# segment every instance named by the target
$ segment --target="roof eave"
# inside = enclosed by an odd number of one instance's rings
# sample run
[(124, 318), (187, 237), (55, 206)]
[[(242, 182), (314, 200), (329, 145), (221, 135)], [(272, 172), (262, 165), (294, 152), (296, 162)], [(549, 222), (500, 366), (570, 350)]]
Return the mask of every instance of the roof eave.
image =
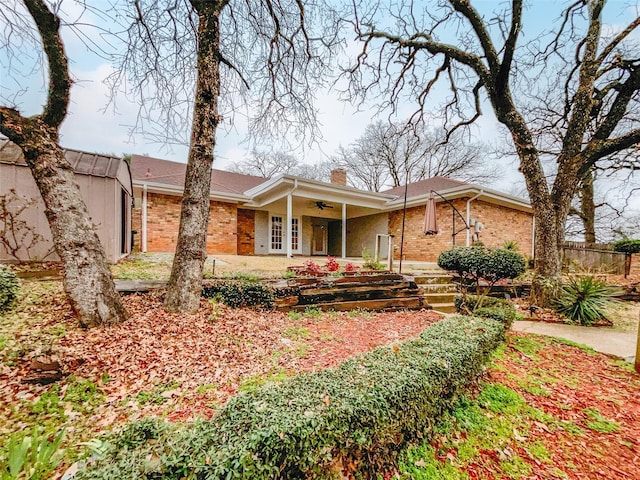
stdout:
[[(480, 194), (479, 200), (486, 199), (492, 200), (496, 203), (507, 205), (524, 211), (531, 212), (533, 207), (526, 200), (516, 197), (491, 189), (474, 185), (462, 185), (448, 189), (438, 190), (438, 193), (449, 200), (461, 197), (467, 195), (474, 196)], [(411, 207), (425, 204), (431, 193), (426, 193), (420, 195), (407, 198), (407, 207)], [(404, 198), (400, 196), (389, 202), (385, 208), (386, 211), (396, 210), (403, 207)], [(436, 202), (442, 201), (439, 197), (435, 197)]]
[[(159, 193), (180, 196), (184, 195), (184, 187), (182, 186), (162, 184), (163, 183), (150, 182), (139, 180), (133, 180), (133, 188), (143, 188), (146, 186), (147, 190), (155, 193)], [(210, 199), (218, 201), (227, 201), (237, 203), (244, 203), (250, 200), (246, 195), (226, 192), (212, 191), (210, 193)]]

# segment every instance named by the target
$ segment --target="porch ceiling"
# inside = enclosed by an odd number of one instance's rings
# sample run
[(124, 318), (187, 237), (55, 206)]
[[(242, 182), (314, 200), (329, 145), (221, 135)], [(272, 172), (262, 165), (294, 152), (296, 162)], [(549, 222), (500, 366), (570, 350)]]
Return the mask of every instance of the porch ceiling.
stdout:
[[(334, 202), (318, 197), (314, 198), (297, 196), (295, 193), (292, 197), (292, 212), (295, 217), (306, 216), (341, 220), (342, 216), (342, 202)], [(347, 204), (347, 218), (351, 218), (380, 213), (380, 209)], [(286, 195), (284, 197), (262, 206), (254, 209), (269, 211), (273, 213), (286, 213), (287, 209), (287, 200)], [(320, 209), (315, 202), (323, 202), (327, 207)], [(250, 206), (245, 203), (244, 207)]]
[[(287, 194), (292, 193), (294, 200), (294, 208), (300, 202), (304, 203), (310, 201), (321, 201), (339, 206), (341, 212), (341, 204), (345, 203), (350, 206), (361, 207), (375, 211), (380, 211), (386, 206), (387, 202), (396, 196), (361, 191), (354, 188), (285, 176), (277, 178), (244, 193), (252, 199), (244, 205), (251, 208), (259, 208), (272, 205), (281, 200), (286, 201)], [(325, 214), (328, 209), (324, 209)]]

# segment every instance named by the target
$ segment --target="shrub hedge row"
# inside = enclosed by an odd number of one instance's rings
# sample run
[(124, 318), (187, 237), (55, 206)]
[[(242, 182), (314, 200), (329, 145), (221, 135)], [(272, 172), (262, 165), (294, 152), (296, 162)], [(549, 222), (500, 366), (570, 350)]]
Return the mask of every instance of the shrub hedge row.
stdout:
[(398, 450), (404, 443), (429, 432), (440, 414), (451, 406), (462, 389), (478, 375), (490, 354), (504, 338), (505, 326), (501, 322), (473, 317), (456, 316), (439, 322), (414, 339), (392, 347), (381, 347), (347, 361), (336, 368), (297, 376), (277, 386), (270, 385), (233, 397), (212, 420), (179, 425), (151, 422), (134, 424), (112, 439), (109, 452), (78, 475), (78, 479), (126, 479), (333, 478), (342, 473), (372, 478), (395, 462)]

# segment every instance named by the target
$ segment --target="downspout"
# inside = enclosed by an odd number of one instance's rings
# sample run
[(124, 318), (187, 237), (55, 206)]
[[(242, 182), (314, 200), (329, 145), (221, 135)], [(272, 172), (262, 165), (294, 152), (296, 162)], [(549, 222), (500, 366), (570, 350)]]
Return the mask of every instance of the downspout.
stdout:
[[(481, 188), (480, 192), (473, 197), (467, 200), (466, 205), (466, 222), (468, 226), (470, 223), (471, 208), (470, 206), (471, 202), (475, 200), (479, 197), (485, 192)], [(470, 229), (467, 229), (466, 234), (466, 247), (470, 246), (471, 242), (471, 233)]]
[(531, 258), (535, 258), (535, 236), (536, 224), (536, 220), (535, 215), (532, 215), (532, 237)]
[(141, 252), (147, 252), (147, 185), (146, 182), (143, 186), (142, 202), (141, 225)]

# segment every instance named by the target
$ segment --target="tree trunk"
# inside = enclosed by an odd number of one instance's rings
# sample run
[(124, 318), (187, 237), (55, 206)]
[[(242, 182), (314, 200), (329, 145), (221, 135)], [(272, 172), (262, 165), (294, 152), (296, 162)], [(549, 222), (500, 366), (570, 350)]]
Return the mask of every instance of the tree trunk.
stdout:
[(73, 168), (66, 159), (58, 143), (58, 129), (66, 116), (71, 82), (68, 73), (68, 61), (59, 33), (60, 21), (43, 0), (25, 0), (25, 5), (33, 19), (41, 38), (49, 69), (49, 88), (46, 105), (42, 114), (28, 118), (22, 117), (17, 110), (0, 106), (0, 131), (21, 148), (45, 204), (45, 211), (50, 227), (56, 251), (63, 262), (64, 274), (64, 287), (72, 307), (77, 314), (82, 327), (113, 324), (125, 320), (127, 315), (116, 290), (103, 248), (97, 236), (74, 176)]
[(46, 207), (45, 213), (49, 222), (56, 251), (64, 266), (64, 287), (81, 324), (84, 328), (119, 323), (127, 318), (127, 313), (116, 290), (103, 247), (100, 242), (74, 177), (73, 169), (66, 159), (63, 152), (55, 142), (48, 142), (39, 137), (45, 148), (40, 153), (23, 151)]
[(216, 2), (191, 2), (198, 11), (199, 23), (198, 27), (197, 78), (190, 152), (187, 166), (184, 193), (182, 201), (180, 227), (174, 260), (164, 305), (167, 310), (173, 312), (194, 312), (199, 308), (201, 295), (203, 266), (207, 255), (206, 248), (207, 231), (210, 207), (210, 186), (216, 128), (220, 120), (218, 113), (218, 101), (220, 86), (218, 47), (220, 36), (219, 25), (220, 5)]
[(595, 223), (595, 209), (593, 175), (591, 169), (582, 180), (580, 187), (580, 218), (583, 222), (585, 243), (596, 244)]

